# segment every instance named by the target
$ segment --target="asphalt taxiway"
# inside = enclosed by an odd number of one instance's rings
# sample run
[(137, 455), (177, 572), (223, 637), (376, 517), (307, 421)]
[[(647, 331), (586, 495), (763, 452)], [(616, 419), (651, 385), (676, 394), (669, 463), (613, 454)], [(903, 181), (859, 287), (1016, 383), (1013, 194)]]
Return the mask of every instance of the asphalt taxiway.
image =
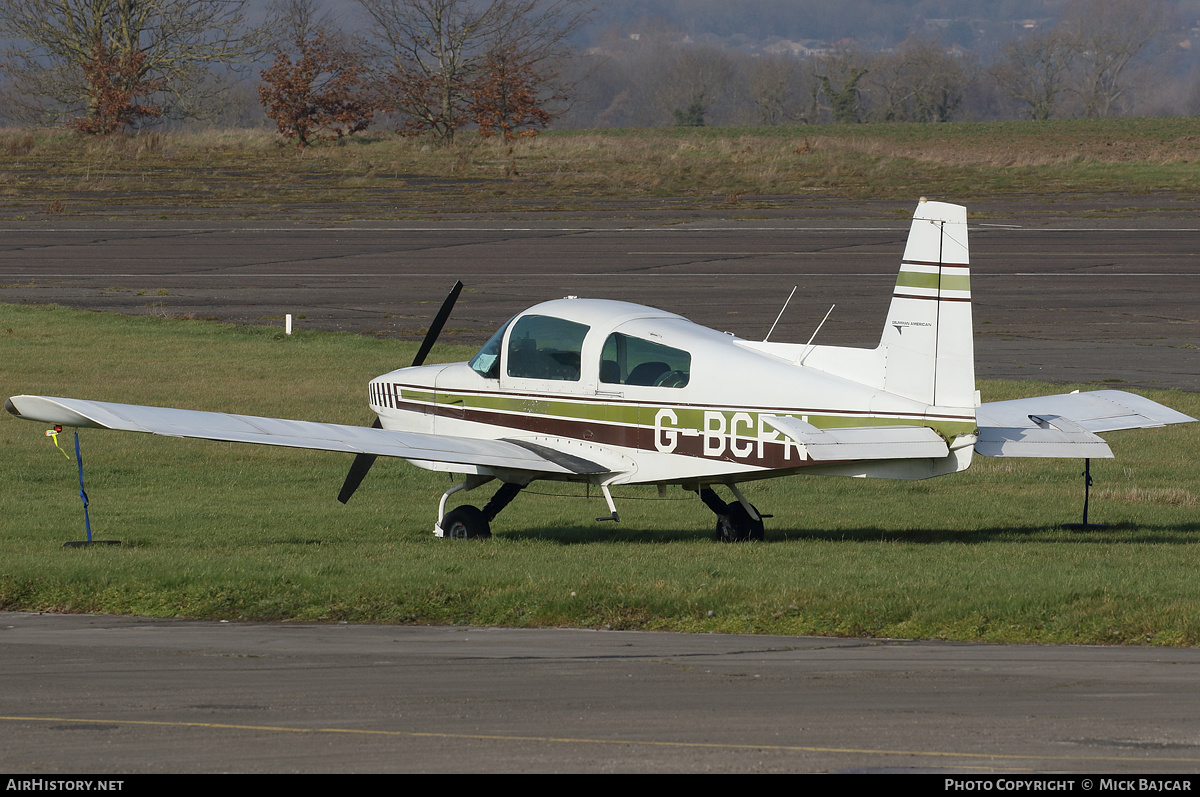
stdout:
[[(278, 324), (288, 312), (300, 327), (364, 332), (418, 340), (455, 278), (467, 285), (442, 340), (477, 345), (508, 318), (536, 302), (568, 295), (629, 300), (681, 313), (696, 322), (752, 339), (764, 338), (794, 285), (799, 289), (770, 339), (805, 343), (833, 304), (837, 306), (817, 337), (817, 343), (874, 347), (879, 338), (908, 229), (908, 221), (723, 221), (718, 219), (667, 224), (596, 222), (567, 225), (543, 221), (416, 222), (319, 227), (294, 222), (255, 227), (233, 222), (178, 226), (137, 222), (114, 226), (13, 227), (0, 236), (0, 302), (63, 303), (88, 309), (220, 319), (236, 323)], [(1056, 382), (1105, 382), (1136, 387), (1200, 389), (1200, 222), (1141, 217), (1131, 220), (1057, 221), (1054, 225), (992, 219), (970, 225), (977, 374), (982, 378), (1028, 378)]]
[(0, 672), (5, 673), (0, 715), (0, 771), (15, 773), (290, 772), (889, 772), (986, 773), (1059, 772), (1142, 773), (1194, 772), (1199, 768), (1200, 650), (972, 644), (883, 640), (597, 631), (230, 623), (0, 613)]

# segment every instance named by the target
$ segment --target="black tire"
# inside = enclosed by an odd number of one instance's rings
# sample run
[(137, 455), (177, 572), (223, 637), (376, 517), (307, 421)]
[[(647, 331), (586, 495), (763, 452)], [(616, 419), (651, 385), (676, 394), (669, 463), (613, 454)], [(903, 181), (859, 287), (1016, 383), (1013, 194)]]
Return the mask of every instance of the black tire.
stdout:
[(746, 509), (739, 503), (728, 504), (726, 511), (718, 515), (716, 533), (718, 541), (727, 542), (762, 541), (765, 537), (764, 525), (761, 517), (757, 520), (752, 519)]
[(450, 511), (443, 517), (441, 524), (444, 539), (483, 539), (491, 537), (490, 525), (480, 508), (469, 505), (464, 505)]

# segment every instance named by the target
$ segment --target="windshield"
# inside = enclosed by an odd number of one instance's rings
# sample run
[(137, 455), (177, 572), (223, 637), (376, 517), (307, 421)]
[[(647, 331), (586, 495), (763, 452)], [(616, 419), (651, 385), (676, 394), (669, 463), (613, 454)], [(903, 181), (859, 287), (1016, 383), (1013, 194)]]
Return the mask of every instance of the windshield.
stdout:
[(502, 343), (505, 332), (513, 320), (512, 318), (499, 328), (468, 363), (471, 368), (485, 378), (494, 379), (499, 379), (500, 355)]

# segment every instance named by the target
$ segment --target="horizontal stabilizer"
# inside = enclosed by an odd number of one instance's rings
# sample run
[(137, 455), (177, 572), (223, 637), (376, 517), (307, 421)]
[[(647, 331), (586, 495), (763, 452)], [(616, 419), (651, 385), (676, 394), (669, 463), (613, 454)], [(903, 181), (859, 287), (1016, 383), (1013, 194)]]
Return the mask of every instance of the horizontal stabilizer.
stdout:
[(930, 428), (922, 426), (884, 426), (846, 427), (821, 429), (799, 419), (788, 416), (764, 416), (763, 421), (804, 446), (810, 459), (820, 461), (866, 460), (884, 459), (937, 458), (948, 456), (947, 442)]
[(5, 402), (9, 412), (22, 418), (65, 426), (100, 428), (151, 433), (159, 435), (388, 456), (419, 460), (560, 474), (589, 474), (610, 472), (605, 467), (574, 455), (555, 455), (552, 460), (527, 445), (506, 441), (456, 437), (334, 424), (53, 397), (15, 396)]
[(1110, 458), (1114, 455), (1097, 433), (1127, 429), (1160, 427), (1170, 424), (1191, 422), (1195, 419), (1140, 396), (1126, 392), (1109, 390), (1055, 395), (982, 404), (977, 411), (979, 434), (975, 450), (983, 456), (1090, 458)]
[(1085, 430), (1074, 432), (1064, 431), (1060, 428), (994, 427), (980, 427), (975, 452), (983, 456), (1000, 457), (1096, 458), (1114, 458), (1112, 451), (1103, 439)]

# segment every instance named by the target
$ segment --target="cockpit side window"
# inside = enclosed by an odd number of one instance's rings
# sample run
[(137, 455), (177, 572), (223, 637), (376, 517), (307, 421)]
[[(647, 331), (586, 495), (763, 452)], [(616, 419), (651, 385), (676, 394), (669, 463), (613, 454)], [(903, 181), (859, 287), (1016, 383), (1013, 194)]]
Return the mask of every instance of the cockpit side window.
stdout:
[(498, 379), (500, 370), (500, 356), (504, 334), (513, 319), (510, 319), (494, 333), (479, 351), (467, 364), (483, 378)]
[(602, 383), (614, 384), (681, 388), (689, 384), (691, 353), (647, 340), (619, 333), (612, 333), (607, 339), (601, 352), (600, 379)]
[(586, 325), (549, 316), (525, 315), (517, 321), (509, 337), (506, 368), (509, 376), (564, 381), (580, 381), (581, 352), (584, 339), (590, 328)]

